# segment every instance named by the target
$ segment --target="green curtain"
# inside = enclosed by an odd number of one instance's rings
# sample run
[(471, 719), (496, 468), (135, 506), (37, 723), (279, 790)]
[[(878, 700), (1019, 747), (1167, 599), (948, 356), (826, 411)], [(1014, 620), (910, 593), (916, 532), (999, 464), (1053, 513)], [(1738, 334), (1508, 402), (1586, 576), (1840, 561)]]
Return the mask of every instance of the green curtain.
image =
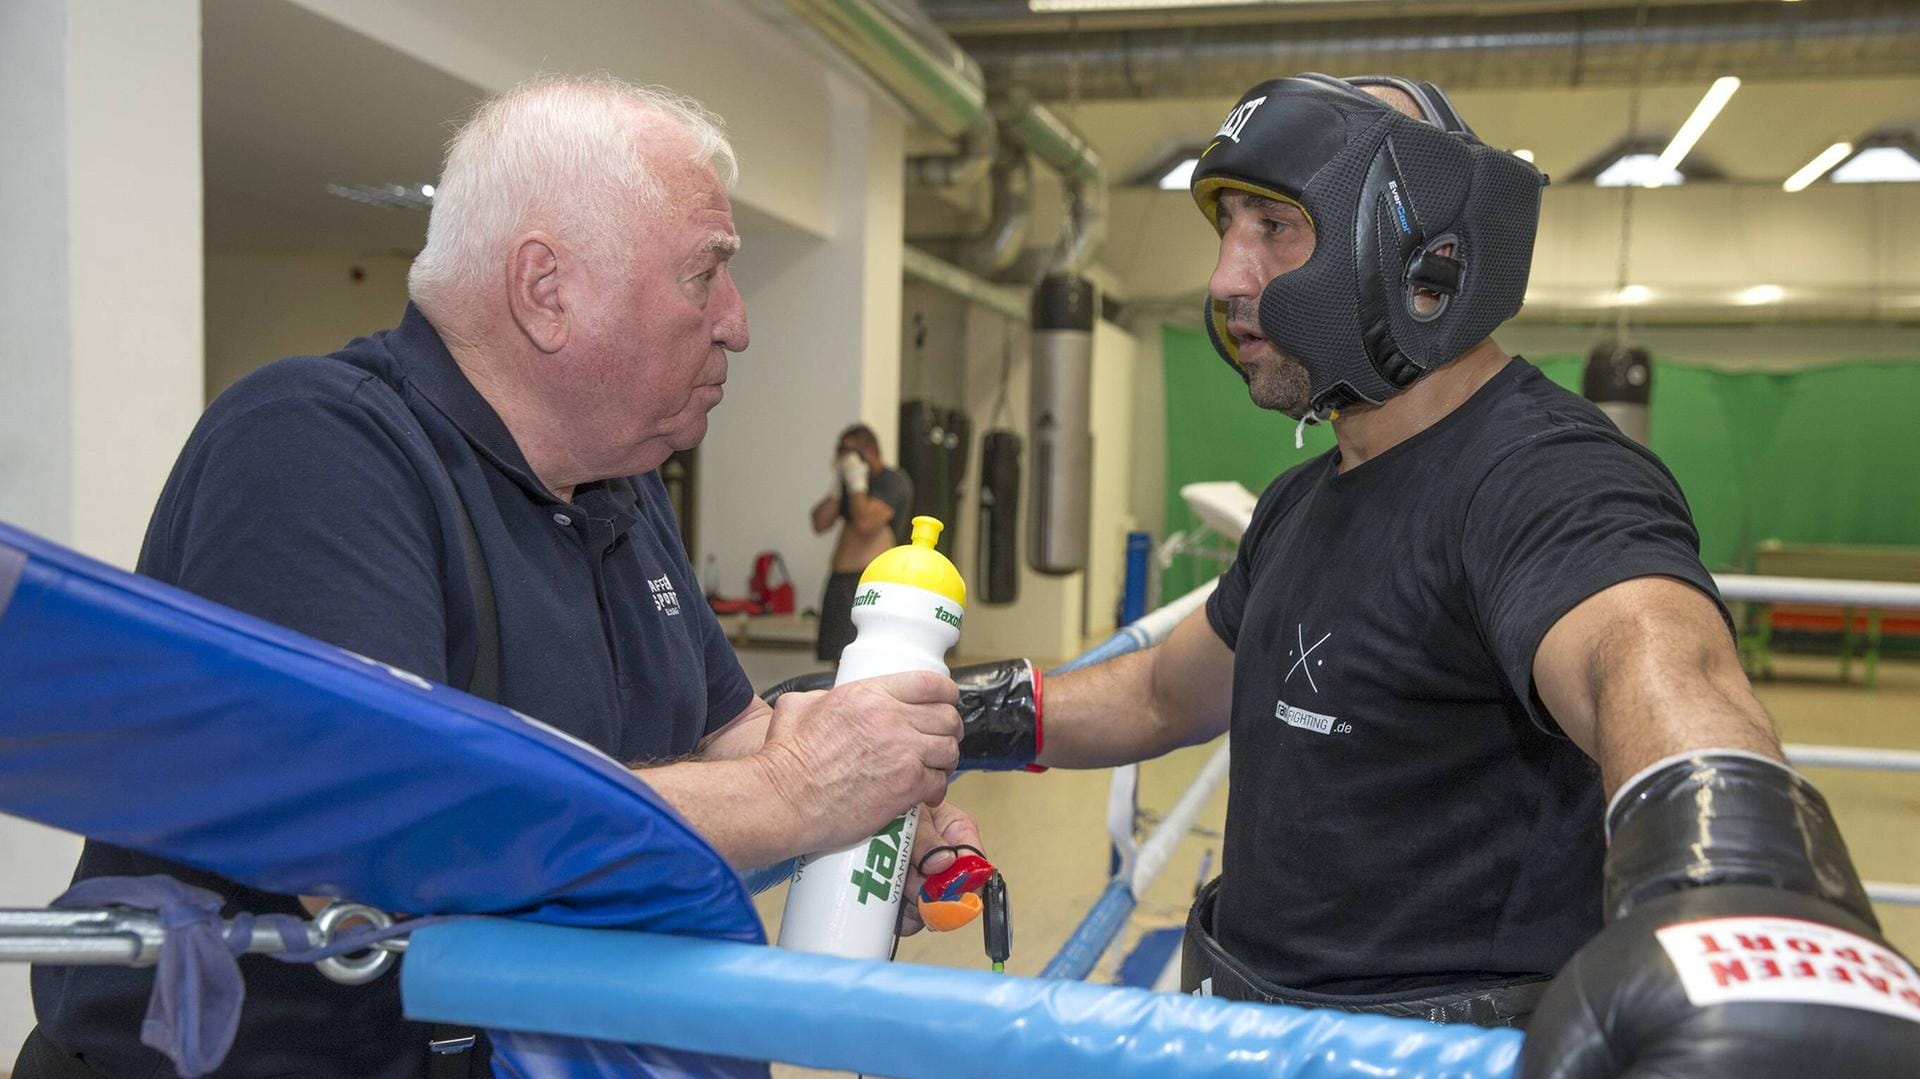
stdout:
[[(1722, 372), (1655, 359), (1651, 424), (1653, 447), (1682, 485), (1701, 534), (1703, 559), (1711, 569), (1743, 569), (1753, 544), (1768, 537), (1797, 542), (1920, 545), (1920, 361), (1841, 363), (1782, 374)], [(1332, 433), (1324, 427), (1307, 428), (1303, 450), (1293, 449), (1294, 420), (1251, 406), (1243, 383), (1226, 368), (1204, 332), (1163, 326), (1167, 423), (1167, 527), (1170, 532), (1198, 524), (1179, 496), (1180, 486), (1196, 481), (1232, 479), (1258, 492), (1281, 471), (1332, 446)], [(1219, 571), (1221, 563), (1192, 557), (1177, 559), (1163, 577), (1162, 597), (1173, 598)], [(1578, 392), (1585, 357), (1562, 355), (1530, 358), (1552, 381)]]

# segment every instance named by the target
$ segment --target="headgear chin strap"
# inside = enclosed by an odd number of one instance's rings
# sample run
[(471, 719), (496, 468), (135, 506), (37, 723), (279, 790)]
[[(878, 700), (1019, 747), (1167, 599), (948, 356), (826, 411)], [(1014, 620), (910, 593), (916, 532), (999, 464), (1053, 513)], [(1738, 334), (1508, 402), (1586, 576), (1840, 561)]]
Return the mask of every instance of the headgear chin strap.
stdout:
[[(1431, 84), (1378, 76), (1344, 79), (1308, 74), (1261, 83), (1241, 98), (1203, 154), (1192, 178), (1192, 194), (1205, 216), (1218, 227), (1217, 204), (1224, 191), (1242, 191), (1298, 205), (1316, 230), (1315, 250), (1301, 267), (1273, 278), (1259, 296), (1258, 319), (1262, 334), (1308, 369), (1312, 415), (1361, 401), (1381, 403), (1436, 367), (1466, 352), (1519, 310), (1526, 290), (1545, 177), (1530, 164), (1479, 141), (1439, 89)], [(1215, 347), (1246, 378), (1234, 339), (1227, 333), (1225, 304), (1209, 298), (1206, 322)], [(1414, 98), (1426, 120), (1405, 116), (1360, 87), (1389, 86)], [(1416, 289), (1438, 296), (1437, 307), (1423, 311), (1415, 307)]]

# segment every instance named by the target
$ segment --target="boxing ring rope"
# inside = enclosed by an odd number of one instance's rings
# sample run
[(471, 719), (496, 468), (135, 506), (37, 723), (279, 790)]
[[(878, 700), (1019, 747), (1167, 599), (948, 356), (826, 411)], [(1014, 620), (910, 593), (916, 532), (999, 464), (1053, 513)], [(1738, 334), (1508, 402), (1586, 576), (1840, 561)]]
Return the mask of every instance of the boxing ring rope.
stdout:
[(417, 1019), (647, 1045), (910, 1079), (1028, 1075), (1067, 1079), (1219, 1079), (1236, 1076), (1294, 1079), (1360, 1079), (1388, 1074), (1435, 1079), (1498, 1079), (1512, 1074), (1522, 1036), (1517, 1032), (1281, 1007), (947, 968), (840, 958), (730, 942), (486, 919), (430, 926), (414, 934), (400, 977), (409, 1015)]

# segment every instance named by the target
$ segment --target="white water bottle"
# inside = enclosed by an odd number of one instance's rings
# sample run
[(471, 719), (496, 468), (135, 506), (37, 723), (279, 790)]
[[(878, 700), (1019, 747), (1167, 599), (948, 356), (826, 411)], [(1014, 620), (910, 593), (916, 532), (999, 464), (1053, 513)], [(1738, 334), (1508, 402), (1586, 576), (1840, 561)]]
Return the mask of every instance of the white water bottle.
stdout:
[[(944, 655), (957, 642), (964, 611), (965, 585), (956, 568), (934, 546), (944, 526), (935, 517), (915, 516), (910, 543), (883, 552), (862, 574), (851, 613), (858, 635), (843, 651), (835, 686), (887, 674), (918, 670), (948, 674)], [(781, 923), (778, 945), (790, 949), (849, 957), (885, 959), (890, 955), (918, 817), (915, 805), (874, 836), (846, 848), (807, 855), (797, 861)]]

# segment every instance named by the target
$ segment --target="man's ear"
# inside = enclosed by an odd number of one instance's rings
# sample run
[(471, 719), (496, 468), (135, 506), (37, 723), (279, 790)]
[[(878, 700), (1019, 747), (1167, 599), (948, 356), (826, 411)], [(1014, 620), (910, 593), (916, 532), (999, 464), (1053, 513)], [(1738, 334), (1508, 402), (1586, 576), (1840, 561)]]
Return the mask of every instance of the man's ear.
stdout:
[(552, 354), (565, 347), (570, 335), (570, 313), (565, 304), (560, 283), (564, 250), (547, 234), (535, 232), (522, 237), (511, 253), (507, 265), (508, 306), (516, 324), (534, 347), (543, 353)]
[[(1430, 290), (1415, 289), (1412, 303), (1415, 313), (1423, 317), (1433, 314), (1440, 307), (1440, 295)], [(1443, 257), (1452, 257), (1456, 246), (1452, 243), (1444, 243), (1433, 249), (1433, 254)]]

